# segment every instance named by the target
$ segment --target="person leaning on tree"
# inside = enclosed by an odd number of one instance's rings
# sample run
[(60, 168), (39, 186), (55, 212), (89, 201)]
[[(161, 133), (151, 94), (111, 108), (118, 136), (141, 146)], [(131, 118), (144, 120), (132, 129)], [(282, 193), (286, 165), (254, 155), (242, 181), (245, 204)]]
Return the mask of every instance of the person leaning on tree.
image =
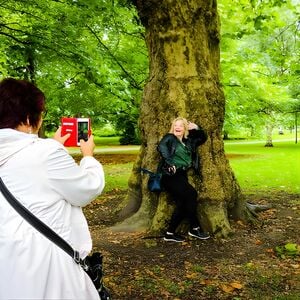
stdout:
[(199, 166), (199, 158), (197, 150), (198, 146), (202, 144), (207, 140), (207, 136), (204, 130), (199, 126), (194, 123), (188, 121), (184, 118), (179, 117), (172, 121), (170, 132), (165, 135), (158, 144), (158, 150), (162, 158), (159, 165), (159, 170), (162, 174), (161, 184), (165, 191), (169, 193), (175, 204), (175, 209), (164, 237), (165, 241), (183, 242), (184, 238), (176, 233), (176, 229), (183, 220), (188, 219), (190, 228), (187, 235), (200, 239), (208, 239), (210, 235), (202, 231), (200, 225), (197, 215), (197, 192), (193, 186), (188, 182), (188, 178), (187, 171), (192, 167), (200, 177)]
[[(50, 138), (44, 139), (38, 137), (38, 131), (42, 124), (45, 107), (45, 97), (42, 91), (27, 81), (9, 78), (0, 81), (0, 177), (11, 192), (18, 200), (38, 218), (52, 229), (78, 251), (82, 259), (91, 251), (92, 247), (91, 237), (86, 219), (81, 208), (89, 203), (102, 192), (105, 183), (103, 167), (93, 156), (93, 151), (95, 146), (92, 135), (87, 141), (80, 140), (80, 147), (83, 157), (78, 165), (62, 145), (71, 134), (61, 137), (61, 127), (57, 130), (54, 139)], [(99, 295), (93, 283), (85, 271), (64, 251), (36, 230), (14, 210), (0, 192), (0, 279), (0, 299), (38, 299), (99, 300)]]

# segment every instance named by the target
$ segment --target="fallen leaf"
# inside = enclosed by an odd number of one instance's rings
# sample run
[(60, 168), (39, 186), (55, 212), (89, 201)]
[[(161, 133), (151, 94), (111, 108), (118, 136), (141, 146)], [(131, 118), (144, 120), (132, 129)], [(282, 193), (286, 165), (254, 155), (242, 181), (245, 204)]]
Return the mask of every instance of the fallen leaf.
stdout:
[(234, 287), (233, 287), (230, 285), (225, 284), (221, 284), (221, 286), (220, 286), (223, 291), (227, 293), (232, 293), (234, 291)]
[(186, 274), (186, 277), (189, 279), (194, 279), (199, 275), (196, 273), (188, 273), (190, 274)]
[(243, 285), (241, 283), (237, 282), (233, 282), (230, 284), (233, 288), (238, 289), (242, 289), (243, 287)]
[(244, 223), (240, 220), (238, 220), (237, 223), (239, 226), (246, 227), (245, 223)]
[(246, 267), (249, 268), (253, 268), (254, 266), (253, 262), (248, 262), (250, 263), (246, 263)]
[(120, 244), (122, 242), (119, 240), (112, 240), (111, 242), (115, 244)]
[(213, 283), (213, 281), (209, 279), (204, 279), (200, 281), (200, 284), (205, 285), (212, 285)]

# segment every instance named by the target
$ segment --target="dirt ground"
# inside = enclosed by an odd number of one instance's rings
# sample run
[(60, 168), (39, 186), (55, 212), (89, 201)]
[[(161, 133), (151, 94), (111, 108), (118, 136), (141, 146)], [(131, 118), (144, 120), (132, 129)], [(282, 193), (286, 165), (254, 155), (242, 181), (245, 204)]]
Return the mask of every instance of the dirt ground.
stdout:
[[(84, 209), (91, 231), (95, 249), (101, 251), (104, 255), (104, 281), (112, 296), (112, 300), (143, 299), (172, 299), (176, 300), (211, 299), (215, 300), (220, 299), (272, 299), (276, 300), (291, 299), (300, 299), (300, 237), (299, 233), (300, 223), (300, 195), (293, 195), (283, 192), (269, 192), (247, 196), (248, 202), (263, 204), (272, 204), (272, 208), (258, 214), (258, 223), (254, 225), (237, 222), (232, 223), (233, 235), (225, 239), (217, 239), (213, 237), (208, 240), (202, 241), (189, 238), (183, 243), (166, 242), (159, 238), (144, 238), (148, 235), (143, 232), (119, 232), (114, 230), (117, 218), (115, 209), (125, 196), (125, 191), (113, 191), (104, 194)], [(117, 155), (101, 157), (103, 163), (115, 163)], [(134, 155), (118, 157), (117, 161), (133, 161)]]

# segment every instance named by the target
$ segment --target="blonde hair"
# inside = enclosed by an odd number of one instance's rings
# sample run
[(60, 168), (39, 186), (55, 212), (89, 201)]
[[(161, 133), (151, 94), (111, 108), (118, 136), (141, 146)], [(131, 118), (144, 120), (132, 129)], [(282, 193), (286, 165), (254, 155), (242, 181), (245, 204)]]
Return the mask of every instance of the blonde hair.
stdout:
[(189, 133), (188, 126), (188, 122), (185, 118), (181, 117), (179, 117), (175, 118), (172, 122), (171, 127), (169, 133), (170, 133), (174, 134), (174, 130), (175, 124), (177, 121), (182, 121), (182, 122), (184, 126), (184, 138), (188, 138), (187, 137)]

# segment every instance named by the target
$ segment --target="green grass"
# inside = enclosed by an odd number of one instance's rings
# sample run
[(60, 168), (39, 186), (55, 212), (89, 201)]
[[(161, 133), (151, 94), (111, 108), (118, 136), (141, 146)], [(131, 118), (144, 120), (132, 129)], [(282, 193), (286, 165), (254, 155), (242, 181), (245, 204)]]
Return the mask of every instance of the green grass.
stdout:
[[(240, 185), (243, 190), (251, 192), (255, 190), (282, 190), (291, 193), (300, 193), (300, 145), (295, 143), (294, 141), (282, 141), (273, 142), (274, 147), (264, 147), (264, 142), (246, 143), (248, 142), (229, 142), (225, 143), (225, 151), (229, 156), (230, 164)], [(237, 155), (232, 157), (231, 155)]]
[[(300, 193), (300, 141), (296, 145), (294, 139), (287, 141), (280, 135), (278, 140), (274, 138), (274, 147), (264, 147), (265, 141), (225, 141), (225, 151), (229, 158), (230, 164), (239, 183), (243, 191), (247, 193), (252, 193), (256, 191), (285, 191), (291, 193)], [(133, 163), (109, 165), (104, 165), (104, 169), (106, 174), (106, 184), (105, 191), (109, 191), (115, 189), (127, 189), (127, 184), (133, 165)], [(117, 147), (117, 137), (112, 138), (103, 138), (100, 142), (101, 146), (96, 149), (106, 149), (105, 154), (114, 153), (138, 153), (138, 150), (130, 150), (130, 146), (121, 146)]]
[(116, 136), (110, 137), (100, 137), (95, 135), (94, 137), (94, 141), (97, 147), (98, 146), (113, 146), (120, 145), (119, 140), (120, 137)]
[(104, 168), (106, 184), (105, 185), (104, 192), (107, 192), (113, 190), (120, 189), (118, 190), (123, 190), (127, 189), (128, 184), (128, 180), (133, 166), (133, 163), (128, 163), (124, 164), (115, 164), (104, 165), (103, 168)]

